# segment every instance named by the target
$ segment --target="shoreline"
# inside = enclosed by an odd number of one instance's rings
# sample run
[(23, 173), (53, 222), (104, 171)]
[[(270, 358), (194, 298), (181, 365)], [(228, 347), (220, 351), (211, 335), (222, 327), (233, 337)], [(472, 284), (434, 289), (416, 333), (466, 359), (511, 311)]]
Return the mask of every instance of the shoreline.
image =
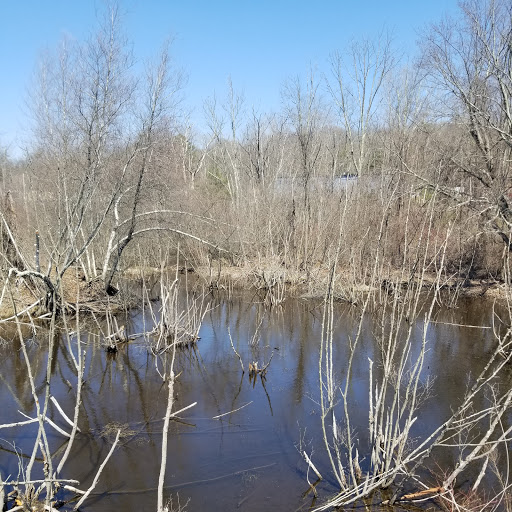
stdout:
[[(311, 300), (323, 300), (328, 284), (329, 272), (325, 267), (319, 267), (312, 272), (303, 272), (278, 268), (247, 266), (226, 266), (216, 269), (205, 266), (176, 268), (171, 266), (163, 269), (151, 267), (131, 267), (120, 273), (118, 279), (119, 294), (113, 297), (107, 295), (99, 278), (88, 282), (82, 279), (79, 273), (70, 272), (64, 276), (62, 284), (62, 295), (71, 312), (90, 313), (101, 314), (113, 309), (137, 306), (141, 299), (134, 290), (144, 284), (152, 287), (159, 281), (162, 270), (169, 277), (176, 275), (191, 281), (191, 286), (201, 286), (210, 291), (234, 292), (248, 290), (261, 293), (270, 306), (280, 305), (288, 298), (301, 298)], [(15, 307), (19, 319), (26, 317), (39, 318), (48, 314), (43, 308), (44, 296), (38, 296), (38, 288), (28, 280), (20, 279), (13, 283), (11, 287), (4, 285), (0, 309), (0, 321), (15, 321)], [(347, 269), (339, 269), (333, 290), (335, 300), (354, 304), (362, 294), (380, 289), (391, 293), (397, 287), (402, 289), (408, 287), (411, 280), (406, 280), (398, 270), (382, 276), (371, 285), (356, 282)], [(496, 280), (459, 278), (452, 276), (441, 283), (441, 290), (457, 294), (457, 299), (468, 297), (480, 297), (491, 300), (505, 300), (507, 294), (504, 283)], [(435, 284), (435, 275), (424, 276), (422, 286), (427, 290)], [(417, 283), (419, 279), (412, 279)]]

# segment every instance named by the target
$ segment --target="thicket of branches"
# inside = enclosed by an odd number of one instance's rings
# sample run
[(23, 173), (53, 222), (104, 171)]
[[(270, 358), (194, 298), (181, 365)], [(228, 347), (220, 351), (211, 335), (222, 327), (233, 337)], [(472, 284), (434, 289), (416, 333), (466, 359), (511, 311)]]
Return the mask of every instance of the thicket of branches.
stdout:
[[(510, 317), (494, 332), (496, 345), (482, 373), (468, 383), (468, 392), (453, 408), (453, 414), (420, 440), (413, 433), (428, 395), (421, 378), (433, 308), (446, 284), (461, 283), (473, 278), (509, 281), (511, 241), (512, 53), (512, 5), (505, 0), (472, 0), (462, 3), (459, 17), (425, 29), (419, 62), (407, 65), (397, 59), (386, 33), (331, 54), (329, 76), (319, 76), (314, 69), (283, 84), (280, 112), (261, 112), (249, 106), (230, 81), (224, 101), (211, 99), (204, 106), (209, 132), (200, 136), (178, 104), (184, 87), (183, 74), (173, 66), (168, 45), (154, 61), (141, 66), (133, 60), (130, 43), (123, 37), (117, 9), (109, 10), (96, 35), (82, 43), (67, 42), (40, 62), (33, 97), (34, 134), (28, 155), (15, 163), (0, 152), (2, 269), (5, 277), (24, 278), (46, 296), (46, 307), (57, 317), (65, 274), (79, 271), (85, 282), (100, 281), (105, 293), (116, 294), (116, 273), (130, 266), (164, 268), (173, 245), (192, 267), (209, 266), (211, 285), (224, 265), (242, 266), (267, 293), (266, 302), (279, 304), (289, 283), (306, 285), (325, 296), (319, 370), (322, 439), (338, 494), (319, 509), (350, 504), (389, 488), (389, 503), (410, 499), (402, 494), (412, 483), (446, 499), (450, 507), (460, 509), (453, 482), (469, 467), (481, 467), (471, 490), (476, 492), (489, 466), (500, 453), (508, 459), (511, 428), (504, 424), (512, 403), (512, 391), (498, 387), (512, 356)], [(351, 352), (344, 380), (333, 365), (333, 304), (339, 295), (357, 305), (362, 325), (369, 306), (382, 315), (380, 332), (375, 334), (379, 352), (369, 363), (368, 402), (368, 442), (356, 447), (351, 383), (352, 361), (358, 354), (361, 329), (347, 343)], [(205, 308), (199, 303), (186, 331), (176, 301), (170, 302), (153, 334), (159, 337), (153, 351), (164, 354), (183, 331), (195, 341)], [(418, 479), (419, 470), (436, 449), (456, 448), (460, 457), (437, 486)], [(509, 506), (510, 478), (496, 470), (502, 488), (486, 506), (489, 511)], [(173, 413), (174, 360), (162, 378), (170, 387), (164, 437)], [(46, 501), (50, 504), (59, 470), (45, 475)], [(158, 509), (162, 511), (166, 446), (163, 442)], [(176, 297), (176, 289), (161, 282), (161, 297)], [(81, 349), (77, 353), (77, 376), (83, 371)], [(46, 414), (38, 412), (41, 437)], [(419, 347), (414, 331), (423, 325)], [(308, 453), (303, 455), (310, 468), (315, 469)], [(422, 499), (424, 490), (408, 495)], [(50, 399), (48, 382), (44, 408)]]
[[(57, 291), (68, 268), (79, 266), (86, 280), (101, 279), (105, 290), (113, 294), (117, 270), (130, 265), (160, 266), (161, 243), (179, 245), (191, 265), (241, 265), (288, 280), (300, 274), (300, 280), (309, 282), (341, 241), (338, 264), (358, 283), (367, 282), (377, 239), (384, 236), (383, 267), (389, 274), (401, 265), (410, 245), (422, 241), (421, 225), (434, 196), (436, 200), (431, 236), (443, 241), (448, 230), (452, 233), (443, 265), (446, 277), (502, 279), (503, 252), (510, 249), (510, 151), (512, 140), (511, 8), (507, 1), (463, 2), (458, 20), (448, 20), (425, 30), (420, 61), (406, 65), (397, 58), (387, 34), (358, 42), (329, 56), (330, 74), (321, 77), (312, 69), (282, 85), (282, 107), (279, 112), (262, 112), (252, 108), (229, 81), (225, 101), (211, 99), (203, 105), (209, 131), (201, 136), (180, 108), (179, 100), (186, 91), (182, 73), (173, 64), (167, 46), (153, 63), (135, 63), (129, 42), (123, 35), (117, 10), (108, 11), (95, 36), (82, 43), (63, 42), (60, 48), (40, 61), (32, 99), (34, 126), (32, 144), (25, 158), (13, 163), (3, 152), (1, 161), (3, 267), (19, 275), (29, 275), (51, 294)], [(40, 269), (34, 262), (33, 244), (36, 231), (40, 233)], [(383, 235), (378, 235), (381, 219), (386, 220)]]

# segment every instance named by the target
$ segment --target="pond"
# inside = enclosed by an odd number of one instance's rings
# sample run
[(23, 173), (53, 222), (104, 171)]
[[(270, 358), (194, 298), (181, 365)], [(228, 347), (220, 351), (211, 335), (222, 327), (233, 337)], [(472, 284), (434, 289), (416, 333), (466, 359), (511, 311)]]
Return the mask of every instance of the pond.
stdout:
[[(331, 475), (321, 436), (319, 396), (319, 347), (321, 335), (322, 303), (315, 301), (288, 299), (282, 306), (270, 309), (255, 297), (243, 293), (237, 298), (211, 300), (196, 346), (177, 350), (176, 361), (175, 411), (197, 402), (170, 424), (165, 493), (192, 510), (307, 510), (314, 501), (307, 482), (308, 468), (299, 450), (306, 450), (325, 479), (316, 487), (322, 499), (336, 492), (335, 480)], [(121, 430), (120, 443), (102, 473), (98, 485), (82, 509), (100, 511), (155, 511), (161, 453), (163, 420), (167, 403), (167, 390), (157, 369), (163, 369), (142, 335), (120, 346), (116, 354), (107, 353), (102, 343), (83, 326), (81, 336), (86, 362), (83, 402), (78, 424), (80, 429), (62, 474), (80, 481), (80, 488), (88, 488), (112, 444), (117, 429)], [(494, 347), (492, 306), (482, 300), (466, 300), (456, 309), (437, 308), (428, 332), (428, 347), (421, 381), (431, 385), (431, 394), (420, 420), (415, 425), (414, 436), (421, 436), (444, 420), (465, 393), (469, 376), (480, 371)], [(15, 338), (1, 345), (0, 378), (0, 425), (25, 420), (20, 412), (34, 418), (35, 410), (20, 342), (4, 325), (3, 338)], [(358, 430), (357, 442), (363, 447), (368, 428), (368, 357), (377, 360), (375, 337), (380, 315), (367, 313), (364, 318), (359, 356), (354, 360), (350, 382), (352, 423)], [(20, 470), (29, 460), (38, 426), (31, 424), (1, 430), (0, 474), (17, 478)], [(65, 412), (72, 418), (75, 399), (76, 373), (63, 333), (57, 333), (51, 372), (51, 391)], [(349, 356), (349, 340), (357, 328), (360, 310), (347, 304), (335, 304), (334, 361), (338, 382), (343, 382)], [(48, 342), (43, 335), (27, 336), (27, 346), (38, 394), (43, 396)], [(128, 333), (139, 333), (152, 321), (147, 311), (131, 311), (124, 320)], [(247, 371), (250, 362), (258, 362), (260, 366), (270, 361), (265, 378), (242, 373), (240, 362), (231, 345), (230, 335)], [(49, 442), (53, 452), (65, 450), (66, 438), (48, 428)], [(50, 402), (51, 416), (64, 430), (71, 430)], [(420, 336), (422, 325), (419, 321), (414, 336)]]

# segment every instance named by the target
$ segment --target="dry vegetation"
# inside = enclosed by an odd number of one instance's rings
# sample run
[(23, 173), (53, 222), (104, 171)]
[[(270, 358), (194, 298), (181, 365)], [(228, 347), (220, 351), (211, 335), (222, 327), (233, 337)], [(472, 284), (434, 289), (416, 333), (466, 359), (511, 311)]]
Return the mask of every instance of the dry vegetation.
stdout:
[[(510, 249), (510, 152), (512, 136), (510, 50), (505, 44), (510, 22), (507, 2), (465, 3), (455, 30), (433, 25), (425, 37), (420, 66), (404, 68), (394, 55), (389, 39), (365, 40), (331, 56), (332, 75), (322, 80), (311, 71), (305, 79), (291, 80), (284, 85), (282, 111), (274, 113), (252, 111), (230, 83), (225, 103), (206, 103), (210, 133), (200, 138), (176, 107), (184, 86), (179, 72), (174, 68), (167, 49), (146, 69), (143, 81), (132, 75), (130, 46), (123, 37), (115, 9), (101, 26), (95, 39), (70, 45), (40, 64), (39, 87), (33, 94), (34, 143), (26, 158), (12, 163), (5, 154), (1, 160), (3, 277), (29, 277), (42, 293), (58, 294), (66, 274), (79, 272), (85, 284), (98, 280), (107, 294), (116, 294), (119, 271), (133, 267), (160, 267), (167, 254), (172, 259), (179, 245), (187, 267), (200, 270), (208, 285), (219, 286), (227, 269), (244, 281), (278, 295), (277, 301), (298, 288), (301, 293), (319, 294), (328, 271), (325, 263), (341, 243), (338, 265), (346, 279), (343, 294), (367, 285), (378, 242), (382, 282), (409, 263), (410, 248), (421, 244), (433, 259), (439, 243), (451, 234), (442, 271), (445, 281), (466, 286), (477, 279), (489, 284), (503, 281), (503, 254)], [(422, 222), (429, 211), (434, 216), (428, 248)], [(37, 231), (41, 245), (36, 259), (34, 245)], [(490, 27), (484, 22), (491, 13), (496, 22)]]
[[(33, 96), (34, 142), (26, 157), (16, 162), (1, 158), (1, 268), (3, 283), (0, 314), (29, 313), (33, 316), (102, 309), (120, 296), (119, 276), (137, 279), (153, 268), (165, 268), (181, 258), (176, 272), (197, 272), (206, 290), (250, 285), (259, 290), (268, 306), (278, 305), (290, 294), (326, 297), (320, 371), (323, 440), (340, 493), (322, 508), (349, 504), (394, 485), (390, 502), (400, 501), (403, 488), (433, 449), (453, 440), (456, 430), (474, 438), (472, 445), (460, 445), (460, 461), (431, 492), (462, 511), (453, 489), (454, 479), (470, 464), (486, 463), (510, 441), (510, 429), (503, 431), (502, 418), (511, 411), (512, 393), (493, 387), (511, 356), (511, 331), (496, 334), (496, 348), (485, 371), (475, 380), (453, 415), (424, 441), (408, 437), (420, 406), (420, 375), (427, 343), (427, 329), (434, 302), (442, 300), (441, 290), (450, 289), (450, 301), (477, 283), (479, 295), (499, 287), (508, 300), (512, 218), (511, 200), (512, 90), (511, 4), (503, 0), (463, 2), (458, 21), (430, 27), (423, 40), (422, 57), (418, 66), (403, 67), (395, 58), (389, 38), (361, 41), (331, 57), (332, 74), (324, 80), (311, 73), (284, 85), (282, 111), (268, 114), (250, 110), (231, 83), (224, 104), (206, 103), (210, 133), (200, 138), (175, 106), (184, 86), (166, 48), (141, 78), (132, 76), (130, 45), (122, 38), (117, 13), (114, 9), (91, 40), (69, 45), (40, 65), (39, 88)], [(378, 383), (369, 362), (370, 445), (363, 455), (353, 447), (348, 382), (338, 386), (332, 362), (332, 301), (343, 300), (359, 306), (361, 319), (369, 306), (383, 313), (379, 364), (385, 369)], [(169, 359), (159, 373), (169, 387), (157, 510), (164, 510), (163, 487), (166, 464), (166, 435), (173, 412), (174, 356), (177, 344), (194, 343), (208, 305), (205, 294), (188, 302), (185, 313), (177, 308), (177, 284), (160, 281), (163, 307), (151, 333), (153, 353)], [(42, 487), (27, 484), (26, 495), (41, 494), (49, 505), (66, 454), (56, 471), (48, 470)], [(401, 326), (421, 317), (426, 327), (419, 353), (411, 349), (411, 326), (404, 337)], [(471, 411), (476, 398), (493, 389), (493, 402), (486, 410)], [(511, 483), (504, 477), (499, 505), (507, 504)], [(76, 354), (78, 383), (81, 370), (81, 349)], [(357, 353), (358, 337), (351, 341), (351, 358)], [(38, 413), (42, 437), (46, 412)], [(483, 420), (489, 423), (488, 431), (477, 430)], [(430, 289), (429, 302), (423, 304), (425, 289)], [(359, 456), (366, 457), (366, 467), (361, 470)]]

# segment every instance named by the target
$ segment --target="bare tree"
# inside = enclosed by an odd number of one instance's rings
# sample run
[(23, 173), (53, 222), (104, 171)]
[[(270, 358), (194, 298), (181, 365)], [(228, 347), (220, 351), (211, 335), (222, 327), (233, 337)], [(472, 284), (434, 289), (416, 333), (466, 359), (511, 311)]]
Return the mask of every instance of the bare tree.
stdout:
[[(143, 103), (141, 112), (139, 116), (141, 131), (134, 145), (134, 154), (137, 153), (134, 163), (137, 169), (135, 173), (135, 183), (120, 191), (115, 203), (114, 209), (116, 222), (111, 232), (102, 274), (106, 291), (112, 293), (112, 281), (119, 264), (123, 251), (133, 238), (137, 224), (137, 213), (142, 199), (143, 183), (146, 172), (152, 161), (152, 153), (159, 134), (162, 129), (162, 123), (166, 122), (173, 104), (173, 98), (181, 88), (181, 78), (178, 74), (171, 77), (168, 48), (165, 47), (157, 65), (152, 68), (148, 66), (146, 79), (147, 85), (146, 97)], [(125, 222), (119, 223), (118, 205), (121, 198), (131, 192), (129, 219)], [(111, 250), (116, 237), (118, 237), (115, 252)], [(124, 232), (121, 236), (121, 225), (123, 225)]]
[(246, 157), (245, 167), (247, 175), (257, 183), (264, 185), (266, 181), (270, 178), (269, 174), (275, 174), (272, 169), (271, 163), (272, 151), (272, 127), (274, 116), (266, 116), (257, 112), (253, 108), (250, 121), (246, 131), (242, 147)]
[[(55, 289), (59, 289), (59, 282), (68, 268), (78, 262), (87, 275), (95, 270), (93, 245), (113, 208), (138, 150), (137, 146), (131, 143), (130, 124), (127, 119), (133, 106), (136, 83), (131, 74), (133, 59), (127, 43), (120, 33), (120, 14), (118, 8), (111, 7), (97, 34), (84, 44), (72, 46), (65, 42), (56, 60), (48, 57), (44, 60), (38, 75), (39, 87), (33, 99), (34, 108), (36, 145), (39, 156), (36, 167), (46, 167), (46, 177), (39, 173), (35, 176), (38, 189), (50, 192), (47, 204), (53, 203), (54, 225), (43, 233), (48, 252), (46, 278), (54, 280)], [(53, 181), (52, 187), (45, 180)], [(90, 265), (85, 266), (84, 257)]]
[(204, 168), (205, 161), (214, 139), (213, 135), (206, 139), (201, 147), (195, 147), (193, 135), (193, 129), (191, 124), (187, 123), (183, 134), (178, 137), (179, 141), (179, 158), (181, 165), (184, 181), (189, 183), (190, 189), (194, 190), (196, 182), (201, 172)]
[(368, 140), (371, 131), (376, 125), (381, 99), (380, 92), (385, 79), (396, 64), (391, 46), (391, 38), (387, 35), (382, 34), (376, 41), (365, 39), (359, 42), (354, 42), (346, 53), (336, 52), (331, 55), (331, 79), (327, 81), (328, 89), (336, 106), (342, 125), (345, 129), (349, 141), (353, 167), (358, 176), (368, 172)]
[[(428, 72), (433, 85), (440, 94), (445, 108), (443, 113), (453, 124), (453, 131), (462, 126), (466, 137), (447, 158), (448, 165), (458, 174), (463, 191), (463, 199), (472, 210), (481, 215), (488, 227), (498, 234), (511, 251), (512, 247), (509, 234), (512, 220), (512, 211), (509, 206), (509, 193), (511, 189), (512, 109), (512, 48), (510, 44), (510, 35), (512, 28), (512, 7), (507, 0), (470, 1), (461, 3), (461, 20), (447, 20), (431, 27), (423, 46), (423, 65)], [(461, 196), (445, 189), (446, 194), (459, 201)]]
[(240, 142), (240, 133), (244, 112), (244, 95), (235, 90), (231, 78), (229, 76), (227, 98), (219, 105), (215, 96), (206, 101), (204, 107), (207, 122), (211, 135), (211, 139), (215, 141), (208, 156), (211, 164), (210, 176), (221, 184), (227, 191), (234, 205), (238, 207), (240, 205), (241, 195), (242, 158)]
[[(33, 180), (36, 190), (44, 191), (42, 203), (54, 220), (50, 226), (40, 225), (47, 263), (45, 274), (29, 270), (30, 275), (43, 281), (54, 295), (66, 271), (73, 265), (80, 265), (87, 281), (101, 275), (107, 293), (116, 292), (112, 283), (125, 249), (137, 234), (165, 228), (154, 219), (166, 208), (155, 208), (146, 195), (147, 176), (155, 172), (154, 152), (164, 141), (163, 135), (176, 120), (177, 107), (184, 79), (180, 70), (174, 68), (171, 62), (168, 43), (164, 48), (157, 63), (146, 65), (145, 75), (139, 79), (135, 73), (130, 44), (122, 35), (120, 10), (114, 5), (106, 15), (98, 32), (85, 43), (72, 45), (65, 41), (56, 59), (49, 56), (44, 60), (38, 75), (38, 89), (33, 99), (36, 143)], [(47, 173), (37, 172), (43, 166)]]
[(324, 122), (324, 114), (319, 91), (319, 83), (316, 79), (313, 68), (311, 68), (304, 84), (299, 76), (286, 83), (283, 90), (283, 98), (286, 115), (295, 136), (298, 152), (298, 159), (297, 172), (302, 186), (304, 205), (308, 206), (310, 182), (316, 171), (316, 166), (322, 147), (321, 141), (318, 135)]
[(430, 106), (424, 84), (424, 74), (414, 66), (406, 66), (387, 76), (384, 86), (385, 95), (384, 104), (386, 110), (385, 114), (386, 140), (389, 147), (390, 156), (394, 163), (393, 167), (402, 172), (404, 163), (416, 168), (422, 165), (417, 160), (421, 137), (426, 128), (426, 124), (430, 117)]

